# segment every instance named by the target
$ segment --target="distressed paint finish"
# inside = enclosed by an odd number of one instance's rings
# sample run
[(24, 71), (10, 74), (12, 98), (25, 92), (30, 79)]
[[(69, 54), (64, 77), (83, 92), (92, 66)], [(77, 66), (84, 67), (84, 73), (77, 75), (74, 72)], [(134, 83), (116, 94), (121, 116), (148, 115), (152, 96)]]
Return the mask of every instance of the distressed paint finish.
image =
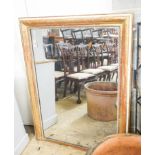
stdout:
[(28, 81), (29, 91), (31, 98), (31, 103), (33, 119), (34, 123), (35, 135), (38, 140), (42, 140), (44, 136), (42, 127), (41, 116), (41, 112), (39, 103), (39, 99), (37, 87), (36, 74), (35, 76), (34, 62), (31, 50), (31, 44), (30, 40), (29, 31), (28, 27), (27, 27), (23, 24), (21, 24), (22, 42), (24, 53), (24, 57), (26, 65), (27, 77)]
[[(29, 90), (31, 97), (31, 103), (34, 123), (36, 139), (41, 140), (48, 140), (44, 136), (42, 125), (42, 121), (40, 111), (39, 97), (38, 95), (37, 84), (34, 66), (34, 59), (32, 53), (32, 47), (30, 37), (30, 28), (57, 27), (57, 28), (64, 27), (81, 27), (94, 26), (92, 27), (99, 26), (120, 26), (120, 51), (119, 56), (120, 54), (119, 63), (119, 81), (118, 92), (119, 96), (118, 105), (119, 106), (117, 119), (118, 121), (118, 133), (124, 133), (128, 132), (129, 124), (130, 101), (131, 91), (131, 65), (132, 51), (131, 53), (132, 43), (132, 21), (133, 19), (132, 14), (109, 14), (105, 15), (93, 15), (75, 16), (53, 17), (28, 18), (19, 18), (22, 38), (22, 41), (26, 66), (29, 85)], [(71, 145), (74, 147), (76, 146)]]

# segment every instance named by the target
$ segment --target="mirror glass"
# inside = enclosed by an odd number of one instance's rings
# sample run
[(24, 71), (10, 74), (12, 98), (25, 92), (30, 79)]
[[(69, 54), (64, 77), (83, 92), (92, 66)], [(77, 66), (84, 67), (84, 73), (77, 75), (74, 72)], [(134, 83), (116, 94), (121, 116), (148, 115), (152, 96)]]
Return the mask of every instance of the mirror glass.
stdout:
[(39, 98), (41, 110), (42, 123), (44, 131), (45, 137), (56, 140), (81, 146), (88, 147), (94, 146), (96, 143), (101, 141), (106, 136), (117, 133), (117, 124), (118, 106), (117, 102), (119, 78), (118, 72), (119, 68), (119, 56), (120, 50), (119, 46), (120, 26), (106, 26), (86, 27), (82, 27), (57, 27), (31, 28), (30, 32), (31, 36), (32, 48), (34, 60)]

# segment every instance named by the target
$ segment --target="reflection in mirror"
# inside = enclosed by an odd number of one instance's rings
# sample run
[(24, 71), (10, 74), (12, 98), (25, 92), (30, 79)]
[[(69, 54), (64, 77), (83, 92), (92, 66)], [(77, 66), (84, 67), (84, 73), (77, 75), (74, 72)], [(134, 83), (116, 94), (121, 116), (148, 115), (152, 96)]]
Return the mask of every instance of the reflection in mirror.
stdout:
[(86, 147), (90, 147), (100, 141), (105, 137), (109, 135), (117, 133), (117, 89), (119, 75), (118, 74), (119, 64), (118, 66), (119, 54), (119, 42), (120, 28), (117, 26), (103, 26), (101, 27), (95, 27), (49, 28), (31, 29), (31, 38), (33, 47), (33, 53), (35, 64), (36, 73), (38, 90), (41, 110), (42, 121), (45, 137)]

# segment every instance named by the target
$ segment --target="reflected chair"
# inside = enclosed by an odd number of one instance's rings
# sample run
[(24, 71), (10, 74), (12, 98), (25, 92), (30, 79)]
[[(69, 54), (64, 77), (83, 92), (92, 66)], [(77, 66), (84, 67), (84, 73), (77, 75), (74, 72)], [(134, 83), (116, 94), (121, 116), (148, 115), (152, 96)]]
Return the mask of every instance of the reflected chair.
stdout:
[(56, 71), (54, 72), (55, 80), (55, 90), (56, 102), (58, 99), (58, 95), (57, 90), (61, 83), (64, 82), (64, 72), (60, 71)]
[(103, 58), (103, 52), (101, 46), (103, 46), (99, 44), (95, 44), (94, 46), (93, 44), (94, 52), (94, 58), (96, 63), (95, 64), (96, 68), (101, 69), (104, 71), (103, 80), (105, 80), (110, 81), (113, 74), (113, 77), (116, 72), (117, 72), (118, 68), (118, 65), (101, 65), (104, 63), (101, 61)]
[[(110, 81), (111, 81), (111, 80), (114, 76), (115, 72), (117, 74), (118, 70), (118, 66), (109, 65), (107, 66), (101, 66), (97, 68), (102, 69), (104, 70), (106, 74), (106, 78), (104, 78), (105, 80)], [(117, 76), (118, 76), (119, 75), (117, 75)]]
[(56, 48), (55, 46), (56, 51), (57, 55), (56, 53), (56, 59), (57, 57), (55, 64), (55, 70), (54, 74), (55, 78), (55, 87), (56, 101), (58, 100), (58, 91), (57, 93), (58, 88), (62, 85), (60, 84), (63, 83), (65, 78), (63, 77), (65, 77), (64, 74), (64, 69), (63, 65), (62, 60), (61, 52), (58, 47), (56, 43)]
[[(63, 45), (59, 45), (59, 47), (61, 51), (63, 60), (64, 68), (65, 81), (64, 82), (64, 98), (66, 95), (67, 91), (67, 87), (69, 83), (74, 83), (74, 94), (77, 90), (78, 96), (77, 103), (81, 103), (80, 94), (81, 87), (87, 82), (95, 80), (95, 76), (91, 74), (85, 73), (81, 73), (79, 67), (80, 69), (79, 58), (77, 54), (76, 56), (75, 46), (74, 46), (70, 44), (65, 44)], [(75, 70), (75, 65), (77, 68), (76, 72)]]

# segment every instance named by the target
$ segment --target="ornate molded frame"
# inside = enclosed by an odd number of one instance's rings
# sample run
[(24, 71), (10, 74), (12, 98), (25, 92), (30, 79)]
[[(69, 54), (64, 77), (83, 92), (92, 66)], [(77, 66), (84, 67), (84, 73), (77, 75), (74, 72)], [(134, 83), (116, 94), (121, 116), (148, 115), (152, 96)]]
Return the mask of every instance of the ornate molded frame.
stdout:
[[(29, 90), (31, 98), (31, 102), (33, 118), (34, 122), (35, 134), (37, 140), (46, 140), (51, 141), (45, 137), (43, 132), (41, 115), (40, 110), (39, 98), (37, 88), (36, 76), (33, 56), (32, 51), (32, 46), (30, 34), (30, 28), (54, 27), (61, 28), (59, 27), (91, 26), (95, 27), (96, 26), (120, 26), (120, 51), (119, 56), (120, 54), (119, 61), (119, 84), (118, 89), (119, 93), (118, 102), (119, 104), (117, 120), (118, 124), (118, 133), (128, 133), (129, 125), (130, 111), (131, 89), (131, 84), (132, 54), (132, 24), (133, 18), (132, 14), (109, 14), (105, 15), (91, 15), (73, 16), (51, 17), (28, 18), (19, 18), (21, 32), (23, 49), (27, 73), (27, 77), (29, 85)], [(56, 143), (67, 145), (67, 144), (63, 142), (59, 142), (55, 141)]]

